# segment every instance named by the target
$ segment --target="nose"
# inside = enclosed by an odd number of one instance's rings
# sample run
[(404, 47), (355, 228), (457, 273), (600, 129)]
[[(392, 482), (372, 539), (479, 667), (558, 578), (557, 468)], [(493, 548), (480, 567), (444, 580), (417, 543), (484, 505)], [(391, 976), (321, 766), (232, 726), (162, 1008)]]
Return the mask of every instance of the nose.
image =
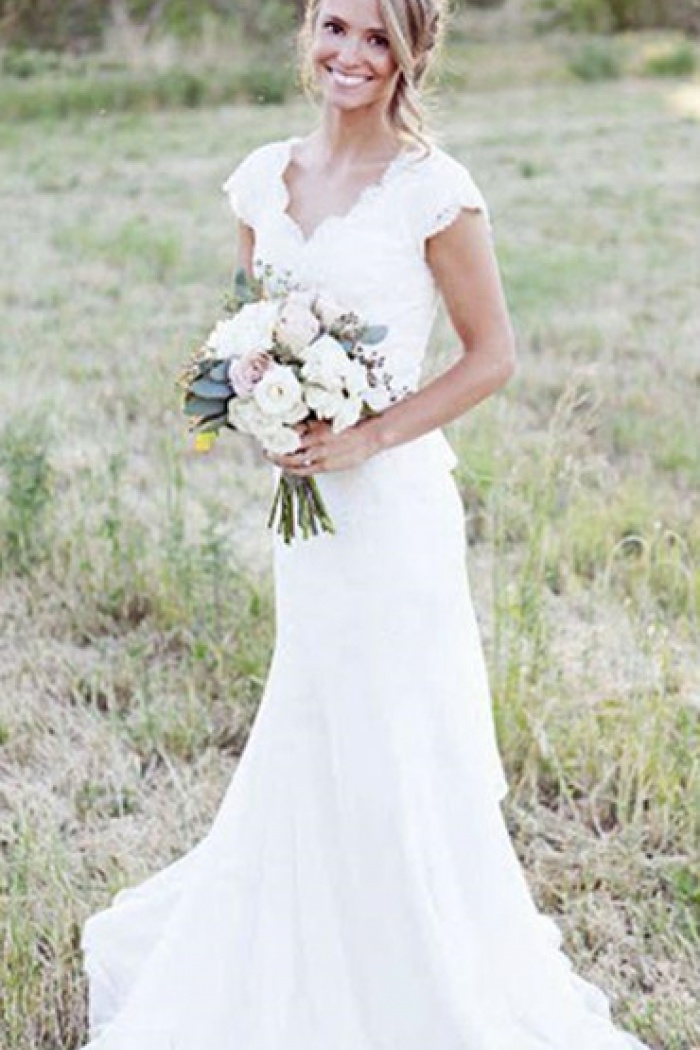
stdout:
[(344, 66), (351, 67), (362, 64), (362, 41), (357, 37), (352, 36), (348, 34), (343, 40), (339, 42), (339, 56)]

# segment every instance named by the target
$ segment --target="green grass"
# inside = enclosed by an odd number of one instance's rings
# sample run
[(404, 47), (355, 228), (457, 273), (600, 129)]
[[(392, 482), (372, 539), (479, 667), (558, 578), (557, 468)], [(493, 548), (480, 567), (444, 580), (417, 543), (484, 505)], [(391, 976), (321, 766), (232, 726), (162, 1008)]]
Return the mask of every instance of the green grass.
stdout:
[[(79, 926), (120, 886), (144, 877), (197, 842), (209, 825), (243, 748), (265, 682), (274, 629), (269, 539), (263, 526), (270, 492), (269, 469), (249, 446), (231, 441), (204, 458), (193, 453), (182, 428), (172, 379), (216, 311), (234, 265), (234, 224), (219, 186), (238, 158), (257, 143), (307, 128), (314, 117), (296, 102), (283, 107), (245, 106), (81, 115), (0, 125), (0, 170), (7, 199), (0, 293), (5, 318), (0, 393), (0, 753), (1, 917), (4, 993), (0, 1023), (3, 1050), (70, 1050), (84, 1036), (84, 982), (78, 949)], [(567, 79), (452, 95), (441, 106), (445, 145), (468, 163), (491, 203), (498, 250), (520, 345), (521, 371), (504, 393), (450, 427), (469, 529), (471, 578), (488, 656), (501, 744), (512, 788), (504, 810), (537, 899), (558, 919), (575, 966), (611, 993), (616, 1017), (655, 1048), (686, 1050), (700, 1043), (697, 956), (700, 945), (700, 675), (697, 668), (700, 538), (695, 506), (700, 456), (693, 391), (697, 388), (698, 176), (687, 159), (698, 151), (700, 125), (681, 110), (665, 78), (582, 84)], [(438, 370), (454, 353), (454, 339), (441, 316), (427, 371)]]
[(267, 104), (282, 103), (292, 88), (292, 77), (288, 69), (261, 66), (248, 69), (219, 70), (214, 73), (182, 70), (136, 73), (130, 71), (90, 74), (83, 79), (52, 74), (26, 80), (3, 77), (0, 98), (0, 120), (54, 119), (69, 116), (101, 116), (121, 112), (145, 112), (164, 109), (185, 108), (193, 109), (237, 101), (247, 101)]

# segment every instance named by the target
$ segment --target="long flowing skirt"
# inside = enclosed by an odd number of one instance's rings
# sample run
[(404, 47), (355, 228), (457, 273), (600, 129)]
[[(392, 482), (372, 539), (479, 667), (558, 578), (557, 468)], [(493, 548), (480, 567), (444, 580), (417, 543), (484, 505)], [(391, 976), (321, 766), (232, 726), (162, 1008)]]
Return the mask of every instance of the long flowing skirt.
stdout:
[(555, 923), (537, 911), (506, 829), (499, 802), (508, 790), (495, 739), (486, 672), (466, 574), (463, 509), (451, 470), (456, 460), (441, 431), (374, 456), (360, 468), (317, 476), (338, 533), (275, 545), (276, 641), (266, 686), (246, 747), (209, 831), (195, 848), (139, 885), (121, 890), (108, 908), (89, 917), (82, 934), (90, 992), (90, 1050), (644, 1050), (640, 1042), (612, 1026), (606, 994), (574, 973)]

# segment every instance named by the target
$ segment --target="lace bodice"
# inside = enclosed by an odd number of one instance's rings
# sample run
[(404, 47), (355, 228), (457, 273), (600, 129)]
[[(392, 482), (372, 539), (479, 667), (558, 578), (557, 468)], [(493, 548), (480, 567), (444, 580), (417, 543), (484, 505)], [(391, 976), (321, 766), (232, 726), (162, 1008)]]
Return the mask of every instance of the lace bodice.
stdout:
[(381, 348), (388, 367), (400, 384), (414, 390), (419, 384), (422, 365), (439, 299), (434, 279), (425, 257), (426, 239), (452, 223), (462, 208), (482, 211), (491, 226), (485, 199), (465, 166), (436, 145), (426, 158), (417, 148), (407, 147), (397, 155), (379, 179), (365, 188), (348, 212), (326, 217), (307, 237), (288, 212), (289, 197), (284, 177), (293, 146), (300, 138), (295, 136), (260, 146), (246, 156), (223, 184), (235, 214), (255, 231), (254, 270), (260, 277), (268, 267), (270, 284), (281, 281), (324, 290), (374, 324), (387, 324), (390, 331)]

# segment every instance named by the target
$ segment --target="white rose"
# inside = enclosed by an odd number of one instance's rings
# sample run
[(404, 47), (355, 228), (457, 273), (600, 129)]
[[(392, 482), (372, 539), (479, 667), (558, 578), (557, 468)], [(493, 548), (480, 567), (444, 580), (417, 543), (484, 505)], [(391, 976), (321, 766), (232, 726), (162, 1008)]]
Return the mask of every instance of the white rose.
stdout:
[(305, 402), (302, 395), (296, 403), (287, 411), (282, 419), (283, 424), (293, 424), (301, 421), (307, 418), (309, 414), (308, 407)]
[(234, 397), (229, 401), (228, 410), (228, 420), (234, 427), (244, 433), (258, 437), (269, 424), (267, 418), (253, 398), (240, 398)]
[(305, 391), (306, 404), (322, 419), (332, 419), (342, 410), (345, 397), (341, 388), (332, 389), (314, 384), (310, 384)]
[(272, 349), (275, 324), (279, 310), (278, 302), (262, 301), (245, 305), (232, 319), (218, 322), (208, 338), (206, 345), (224, 358), (239, 357), (249, 353)]
[(279, 341), (293, 353), (298, 353), (308, 346), (320, 331), (320, 323), (302, 296), (295, 298), (290, 297), (281, 307), (276, 327), (276, 334)]
[(297, 288), (289, 292), (287, 298), (287, 302), (292, 303), (296, 306), (303, 306), (310, 310), (313, 309), (316, 296), (314, 292), (308, 289)]
[(363, 393), (363, 399), (371, 409), (377, 412), (381, 412), (389, 406), (391, 402), (389, 389), (383, 384), (372, 387), (368, 387)]
[(360, 418), (363, 403), (361, 398), (355, 397), (345, 397), (340, 409), (333, 418), (332, 427), (333, 432), (337, 433), (357, 423)]
[(279, 455), (285, 455), (297, 451), (301, 443), (300, 435), (292, 427), (282, 424), (276, 427), (269, 427), (260, 435), (259, 439), (266, 451)]
[(272, 417), (281, 422), (293, 422), (304, 417), (298, 415), (303, 407), (302, 387), (293, 371), (289, 366), (279, 365), (273, 365), (264, 374), (255, 387), (253, 397), (266, 416)]
[(358, 396), (364, 393), (368, 386), (368, 377), (366, 367), (359, 361), (348, 358), (345, 372), (343, 378), (345, 387), (348, 393), (353, 396)]
[(327, 386), (338, 386), (342, 385), (349, 359), (345, 351), (338, 341), (325, 333), (311, 345), (303, 354), (304, 364), (302, 370), (302, 374), (307, 381)]
[(329, 294), (324, 292), (319, 294), (316, 300), (315, 308), (324, 326), (330, 328), (342, 318), (350, 312), (339, 303)]

